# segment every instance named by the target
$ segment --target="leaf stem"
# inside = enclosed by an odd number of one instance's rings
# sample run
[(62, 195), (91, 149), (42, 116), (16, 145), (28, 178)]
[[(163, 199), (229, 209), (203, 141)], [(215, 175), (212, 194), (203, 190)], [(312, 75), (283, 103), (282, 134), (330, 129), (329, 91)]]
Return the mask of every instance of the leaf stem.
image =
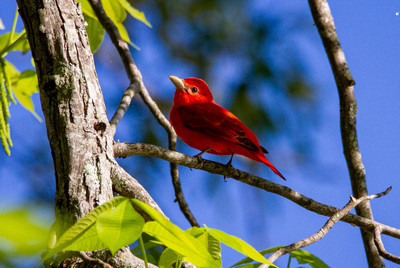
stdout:
[(143, 259), (145, 263), (145, 267), (148, 268), (147, 254), (146, 256), (146, 254), (144, 245), (142, 235), (140, 235), (139, 240), (139, 244), (143, 254)]
[(17, 6), (14, 18), (12, 27), (8, 42), (7, 43), (7, 47), (12, 41), (12, 40), (15, 30), (17, 22), (18, 14), (18, 8)]
[(178, 267), (179, 268), (181, 268), (183, 263), (183, 258), (179, 258)]
[(290, 267), (292, 256), (289, 254), (288, 262), (287, 267), (287, 268), (291, 268)]
[(7, 46), (1, 51), (0, 52), (0, 58), (4, 58), (7, 54), (10, 50), (11, 51), (14, 46), (18, 45), (21, 40), (24, 40), (22, 39), (27, 37), (26, 36), (25, 28), (21, 33), (19, 37), (10, 44)]

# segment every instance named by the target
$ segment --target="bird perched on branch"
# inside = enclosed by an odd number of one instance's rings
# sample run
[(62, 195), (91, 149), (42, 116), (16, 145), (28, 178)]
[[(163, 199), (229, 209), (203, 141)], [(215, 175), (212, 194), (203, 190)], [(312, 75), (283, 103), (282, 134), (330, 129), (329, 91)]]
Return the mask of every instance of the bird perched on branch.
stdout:
[(188, 78), (184, 79), (174, 76), (168, 76), (176, 87), (173, 106), (170, 115), (170, 121), (180, 139), (188, 145), (201, 151), (197, 156), (200, 157), (205, 152), (218, 155), (232, 155), (227, 165), (231, 164), (234, 154), (242, 155), (266, 165), (279, 176), (286, 181), (284, 176), (265, 158), (264, 153), (268, 153), (267, 150), (260, 145), (257, 138), (254, 133), (241, 122), (236, 116), (226, 109), (215, 103), (207, 84), (203, 80), (196, 78)]

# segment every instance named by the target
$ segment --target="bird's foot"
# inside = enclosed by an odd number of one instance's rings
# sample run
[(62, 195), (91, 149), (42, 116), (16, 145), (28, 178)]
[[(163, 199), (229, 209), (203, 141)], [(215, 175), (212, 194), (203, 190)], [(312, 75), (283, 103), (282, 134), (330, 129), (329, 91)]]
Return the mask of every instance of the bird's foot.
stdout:
[(204, 164), (204, 160), (201, 156), (196, 158), (198, 158), (198, 164), (195, 168), (201, 169), (202, 167), (203, 169)]
[(208, 147), (208, 148), (202, 151), (198, 154), (197, 154), (192, 157), (196, 157), (198, 159), (199, 163), (198, 168), (202, 168), (204, 164), (204, 159), (202, 157), (203, 154), (209, 150), (210, 150), (210, 147)]

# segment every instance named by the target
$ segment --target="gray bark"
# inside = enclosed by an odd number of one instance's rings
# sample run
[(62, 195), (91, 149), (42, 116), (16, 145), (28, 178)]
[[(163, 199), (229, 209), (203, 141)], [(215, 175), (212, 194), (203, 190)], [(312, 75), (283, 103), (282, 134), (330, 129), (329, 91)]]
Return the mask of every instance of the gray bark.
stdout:
[[(94, 62), (88, 41), (82, 14), (73, 0), (17, 0), (20, 14), (24, 22), (36, 67), (39, 81), (41, 103), (46, 123), (47, 133), (54, 163), (56, 184), (55, 209), (57, 227), (56, 231), (57, 237), (83, 216), (95, 207), (113, 197), (111, 174), (112, 170), (117, 166), (113, 156), (113, 133), (108, 122), (104, 101), (95, 70)], [(136, 259), (126, 248), (123, 253), (112, 259), (109, 253), (102, 256), (116, 267), (129, 266), (143, 266), (143, 262)], [(72, 257), (63, 261), (65, 265), (72, 266), (84, 265), (85, 260), (81, 258)], [(51, 265), (64, 265), (60, 263)]]
[[(368, 195), (365, 170), (361, 157), (361, 153), (359, 149), (357, 135), (356, 122), (357, 104), (354, 93), (354, 81), (348, 66), (336, 32), (334, 23), (327, 0), (309, 0), (310, 9), (317, 27), (327, 54), (333, 72), (339, 95), (340, 103), (340, 122), (343, 151), (345, 156), (350, 177), (351, 184), (354, 197), (357, 198)], [(360, 229), (368, 262), (369, 267), (375, 267), (380, 268), (385, 266), (383, 261), (374, 242), (374, 236), (372, 232), (364, 229)], [(367, 200), (355, 208), (358, 216), (373, 220), (373, 216), (370, 202)]]

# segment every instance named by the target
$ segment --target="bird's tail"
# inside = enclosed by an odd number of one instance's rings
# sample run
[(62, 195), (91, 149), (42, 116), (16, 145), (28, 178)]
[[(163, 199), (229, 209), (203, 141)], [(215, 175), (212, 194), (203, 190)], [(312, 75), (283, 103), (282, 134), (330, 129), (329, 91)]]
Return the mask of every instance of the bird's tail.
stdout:
[(268, 159), (267, 159), (263, 156), (261, 157), (259, 157), (260, 162), (261, 162), (267, 165), (272, 171), (283, 179), (286, 180), (286, 179), (275, 167), (275, 166), (271, 165), (273, 164), (269, 162)]

